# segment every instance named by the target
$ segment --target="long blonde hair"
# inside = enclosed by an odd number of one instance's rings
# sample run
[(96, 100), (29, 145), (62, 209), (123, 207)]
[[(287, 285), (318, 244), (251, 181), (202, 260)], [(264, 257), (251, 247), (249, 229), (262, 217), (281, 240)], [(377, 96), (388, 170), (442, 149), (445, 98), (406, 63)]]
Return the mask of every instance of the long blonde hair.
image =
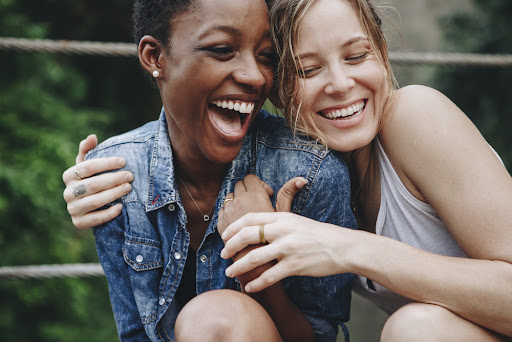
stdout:
[[(274, 87), (270, 96), (271, 102), (283, 111), (288, 123), (296, 134), (303, 134), (312, 136), (324, 143), (322, 137), (317, 136), (306, 124), (305, 120), (300, 114), (302, 101), (296, 103), (298, 75), (302, 72), (303, 68), (298, 58), (297, 47), (298, 32), (301, 23), (308, 10), (316, 0), (274, 0), (270, 8), (270, 15), (272, 39), (277, 55), (277, 63), (275, 71)], [(349, 1), (356, 8), (363, 29), (368, 36), (372, 48), (385, 70), (389, 93), (388, 99), (384, 112), (386, 114), (392, 92), (396, 89), (396, 81), (393, 75), (389, 59), (387, 44), (381, 28), (381, 20), (374, 6), (367, 0), (338, 0), (342, 1)]]

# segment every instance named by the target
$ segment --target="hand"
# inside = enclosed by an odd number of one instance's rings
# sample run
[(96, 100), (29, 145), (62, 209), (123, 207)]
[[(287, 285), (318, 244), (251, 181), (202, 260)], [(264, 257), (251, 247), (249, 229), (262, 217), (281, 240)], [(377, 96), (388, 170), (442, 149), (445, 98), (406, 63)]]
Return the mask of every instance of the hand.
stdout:
[[(249, 212), (273, 212), (274, 210), (270, 201), (270, 198), (274, 193), (273, 189), (267, 184), (254, 175), (246, 175), (243, 181), (236, 182), (234, 193), (227, 194), (226, 198), (230, 198), (234, 200), (224, 203), (223, 207), (219, 212), (217, 230), (221, 235), (227, 226)], [(284, 184), (279, 191), (276, 198), (276, 207), (277, 211), (290, 211), (293, 198), (308, 182), (304, 177), (295, 177)]]
[(131, 185), (129, 184), (133, 179), (133, 174), (128, 171), (122, 171), (97, 175), (99, 173), (124, 167), (126, 163), (125, 159), (116, 157), (93, 159), (84, 162), (84, 158), (87, 152), (97, 145), (97, 139), (95, 135), (89, 135), (85, 140), (81, 141), (78, 154), (76, 158), (76, 165), (71, 167), (64, 172), (62, 177), (66, 187), (64, 191), (63, 196), (67, 204), (67, 208), (68, 212), (71, 216), (73, 224), (78, 228), (91, 228), (109, 221), (119, 215), (122, 209), (122, 205), (118, 204), (106, 209), (99, 211), (94, 211), (120, 198), (131, 191)]
[(229, 226), (222, 235), (225, 245), (221, 253), (222, 258), (228, 259), (250, 245), (260, 243), (259, 225), (264, 223), (264, 236), (268, 244), (251, 251), (236, 261), (226, 269), (226, 276), (235, 277), (250, 271), (264, 264), (277, 260), (275, 264), (245, 286), (246, 292), (257, 292), (289, 276), (323, 276), (348, 272), (343, 265), (343, 256), (347, 251), (354, 231), (325, 223), (321, 223), (295, 214), (287, 213), (249, 213)]
[(219, 211), (217, 228), (220, 235), (224, 231), (227, 226), (249, 212), (273, 212), (274, 210), (270, 198), (274, 193), (270, 186), (256, 176), (254, 175), (246, 175), (243, 180), (237, 182), (235, 186), (234, 193), (227, 194), (226, 199), (234, 199), (224, 203), (223, 208)]

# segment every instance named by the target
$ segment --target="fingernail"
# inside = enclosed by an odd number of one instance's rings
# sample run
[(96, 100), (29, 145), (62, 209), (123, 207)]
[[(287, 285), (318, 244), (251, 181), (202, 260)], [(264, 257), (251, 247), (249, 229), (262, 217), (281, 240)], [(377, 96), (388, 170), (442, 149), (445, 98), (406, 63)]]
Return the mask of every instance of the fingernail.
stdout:
[(226, 276), (231, 278), (232, 276), (232, 272), (230, 267), (228, 267), (225, 271)]
[(127, 184), (123, 186), (123, 191), (127, 193), (131, 191), (132, 187), (130, 184)]
[(252, 291), (252, 288), (248, 285), (245, 286), (245, 290), (248, 294), (249, 293)]
[(223, 249), (220, 254), (221, 258), (225, 259), (227, 258), (225, 258), (226, 254), (225, 250)]
[(131, 182), (134, 178), (133, 174), (131, 172), (127, 174), (126, 173), (125, 179), (126, 181)]
[(299, 180), (296, 182), (296, 186), (301, 189), (302, 188), (308, 183), (308, 180), (303, 178), (304, 179)]
[(225, 240), (227, 235), (225, 231), (224, 234), (223, 232), (221, 236), (222, 240)]
[(119, 158), (117, 162), (118, 166), (120, 167), (124, 167), (126, 164), (126, 160), (123, 158)]

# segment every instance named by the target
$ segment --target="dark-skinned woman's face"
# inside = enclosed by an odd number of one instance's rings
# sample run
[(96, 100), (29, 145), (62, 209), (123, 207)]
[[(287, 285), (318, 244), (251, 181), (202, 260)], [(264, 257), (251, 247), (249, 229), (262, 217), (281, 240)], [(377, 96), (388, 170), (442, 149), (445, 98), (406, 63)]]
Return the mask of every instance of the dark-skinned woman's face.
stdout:
[(263, 0), (196, 0), (188, 11), (175, 17), (171, 23), (171, 35), (165, 63), (160, 80), (160, 88), (166, 112), (172, 142), (174, 150), (186, 151), (187, 155), (202, 157), (216, 163), (227, 163), (234, 159), (238, 153), (248, 128), (267, 96), (272, 84), (272, 74), (273, 52), (269, 36), (268, 8)]

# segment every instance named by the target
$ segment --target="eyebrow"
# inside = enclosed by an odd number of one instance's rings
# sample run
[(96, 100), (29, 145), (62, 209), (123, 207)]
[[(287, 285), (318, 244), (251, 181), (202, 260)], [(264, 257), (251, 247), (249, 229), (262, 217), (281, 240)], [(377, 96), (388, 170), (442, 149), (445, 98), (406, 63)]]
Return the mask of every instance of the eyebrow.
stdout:
[[(354, 37), (345, 42), (341, 47), (344, 48), (348, 46), (356, 43), (362, 40), (369, 41), (367, 37), (365, 36), (357, 36), (355, 37)], [(301, 59), (303, 59), (313, 56), (318, 54), (315, 52), (306, 52), (308, 53), (301, 54), (296, 58)]]
[(205, 29), (203, 33), (199, 36), (199, 38), (203, 38), (209, 34), (213, 31), (222, 31), (232, 35), (238, 35), (240, 34), (239, 30), (231, 26), (221, 25), (215, 25)]

